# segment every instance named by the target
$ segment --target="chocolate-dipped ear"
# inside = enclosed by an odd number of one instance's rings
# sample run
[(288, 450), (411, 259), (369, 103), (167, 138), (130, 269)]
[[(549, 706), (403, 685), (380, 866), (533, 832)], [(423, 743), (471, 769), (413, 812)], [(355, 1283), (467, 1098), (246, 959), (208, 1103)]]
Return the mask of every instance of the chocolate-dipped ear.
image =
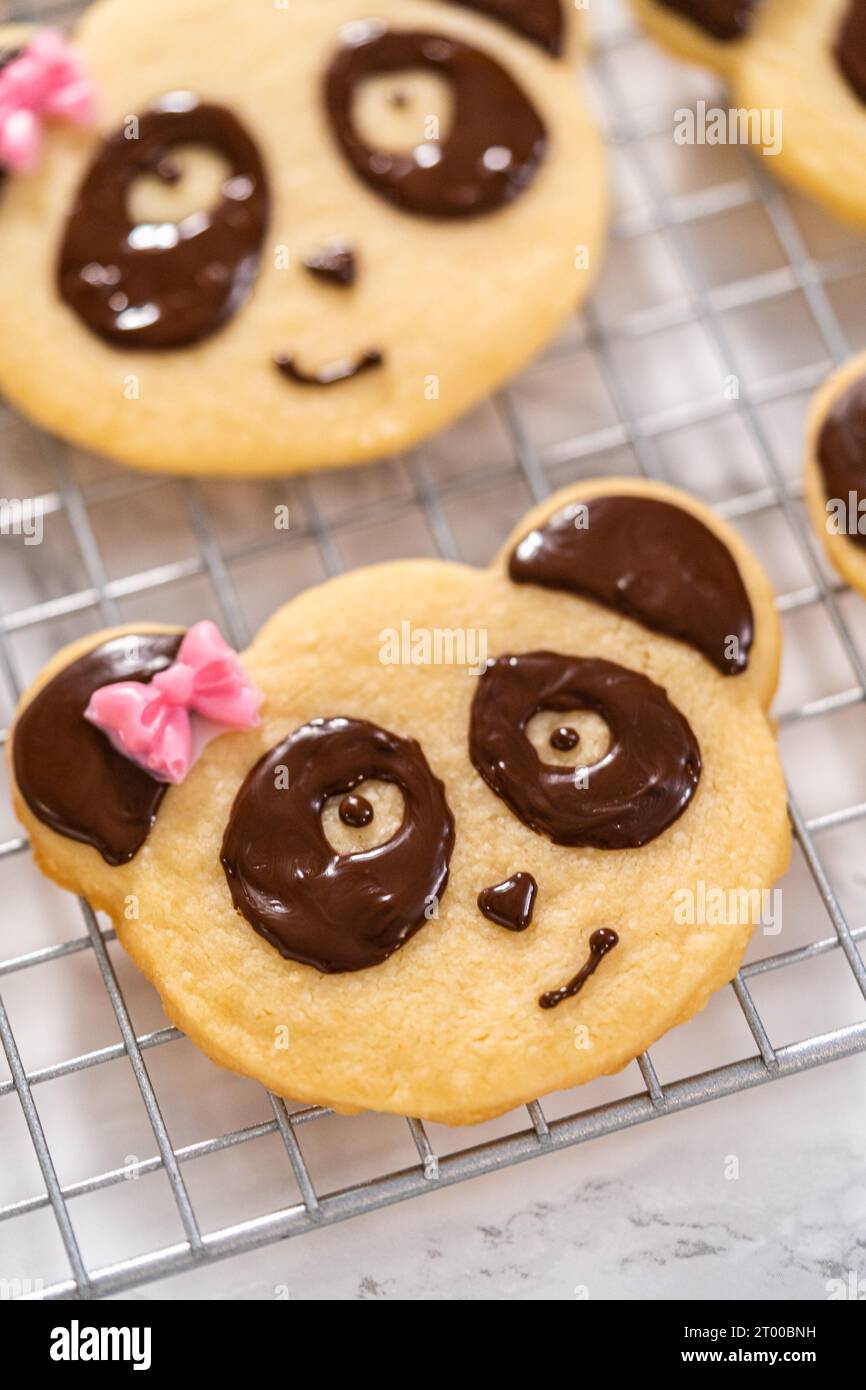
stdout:
[(768, 710), (778, 684), (781, 632), (770, 581), (740, 536), (696, 498), (676, 488), (632, 477), (588, 480), (565, 489), (532, 511), (515, 529), (496, 561), (515, 583), (546, 588), (590, 600), (617, 611), (655, 631), (689, 645), (722, 674), (737, 677), (754, 688)]
[(177, 655), (183, 634), (173, 632), (138, 634), (119, 629), (60, 668), (21, 709), (14, 726), (11, 753), (16, 792), (36, 819), (65, 838), (94, 847), (111, 867), (130, 862), (147, 838), (167, 788), (121, 754), (83, 715), (95, 690), (112, 681), (148, 681), (167, 668)]
[(477, 11), (501, 23), (542, 48), (553, 57), (562, 57), (566, 46), (566, 24), (563, 0), (445, 0), (445, 3), (458, 4)]
[(641, 25), (665, 46), (687, 62), (711, 69), (730, 79), (735, 76), (745, 45), (749, 43), (759, 10), (755, 0), (628, 0)]

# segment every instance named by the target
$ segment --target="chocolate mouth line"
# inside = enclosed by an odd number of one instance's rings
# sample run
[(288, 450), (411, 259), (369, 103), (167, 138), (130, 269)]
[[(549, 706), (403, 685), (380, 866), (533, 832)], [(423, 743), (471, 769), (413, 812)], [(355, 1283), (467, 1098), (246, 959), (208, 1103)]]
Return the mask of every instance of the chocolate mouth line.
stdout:
[(384, 364), (384, 354), (375, 348), (361, 354), (355, 359), (342, 359), (326, 365), (312, 372), (304, 371), (293, 356), (283, 355), (275, 356), (274, 363), (280, 373), (297, 384), (308, 386), (324, 387), (331, 386), (350, 380), (367, 371), (379, 368)]

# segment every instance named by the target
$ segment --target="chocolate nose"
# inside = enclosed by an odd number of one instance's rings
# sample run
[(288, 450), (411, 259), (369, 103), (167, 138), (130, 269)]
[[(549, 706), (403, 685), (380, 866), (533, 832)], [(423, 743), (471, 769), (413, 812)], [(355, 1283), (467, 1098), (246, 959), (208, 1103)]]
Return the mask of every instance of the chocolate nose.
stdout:
[(354, 251), (346, 242), (334, 241), (316, 249), (304, 259), (303, 265), (310, 274), (340, 288), (349, 288), (355, 283), (357, 276), (357, 259)]

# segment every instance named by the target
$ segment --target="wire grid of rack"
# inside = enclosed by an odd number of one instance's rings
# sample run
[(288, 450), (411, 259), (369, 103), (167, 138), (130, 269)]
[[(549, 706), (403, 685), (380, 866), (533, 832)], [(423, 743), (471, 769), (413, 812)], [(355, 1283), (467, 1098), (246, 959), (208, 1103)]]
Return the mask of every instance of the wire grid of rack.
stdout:
[[(0, 979), (82, 952), (92, 952), (116, 1020), (121, 1042), (28, 1072), (1, 999), (0, 1029), (11, 1079), (0, 1081), (0, 1096), (17, 1092), (45, 1190), (0, 1207), (0, 1225), (40, 1209), (52, 1210), (71, 1273), (39, 1291), (46, 1298), (102, 1297), (345, 1219), (866, 1050), (866, 1019), (775, 1048), (750, 991), (751, 978), (840, 951), (865, 998), (866, 968), (857, 945), (866, 930), (850, 928), (816, 843), (822, 833), (866, 817), (866, 802), (806, 818), (792, 798), (790, 809), (794, 832), (829, 921), (825, 934), (804, 945), (744, 965), (731, 987), (756, 1045), (753, 1055), (662, 1085), (650, 1055), (638, 1058), (643, 1090), (587, 1111), (575, 1092), (575, 1112), (550, 1120), (541, 1101), (529, 1104), (527, 1126), (512, 1134), (438, 1156), (422, 1122), (407, 1120), (418, 1163), (324, 1194), (318, 1192), (303, 1152), (303, 1130), (330, 1112), (314, 1106), (292, 1111), (281, 1098), (269, 1097), (273, 1119), (174, 1148), (145, 1057), (181, 1036), (168, 1026), (137, 1035), (108, 950), (113, 936), (82, 901), (83, 934), (0, 961)], [(591, 303), (581, 318), (582, 341), (592, 347), (619, 417), (616, 424), (562, 441), (545, 453), (530, 438), (509, 390), (494, 403), (510, 437), (516, 467), (534, 501), (551, 491), (546, 466), (552, 457), (576, 468), (627, 445), (645, 476), (665, 476), (658, 445), (669, 431), (736, 411), (762, 463), (763, 483), (726, 500), (720, 511), (735, 521), (775, 510), (782, 515), (809, 571), (810, 583), (778, 596), (783, 614), (820, 606), (841, 643), (854, 678), (851, 687), (787, 709), (781, 723), (792, 726), (866, 701), (866, 666), (841, 604), (845, 592), (821, 565), (799, 503), (799, 489), (783, 471), (758, 407), (810, 388), (852, 351), (829, 291), (831, 284), (866, 270), (866, 250), (822, 261), (810, 255), (786, 195), (753, 162), (742, 177), (686, 195), (672, 193), (641, 153), (641, 141), (661, 132), (661, 116), (631, 116), (616, 57), (637, 40), (617, 10), (617, 23), (607, 26), (593, 53), (593, 81), (604, 97), (611, 141), (646, 194), (644, 210), (619, 217), (613, 241), (624, 245), (651, 231), (662, 237), (682, 269), (686, 298), (626, 316), (615, 332), (639, 345), (671, 325), (698, 323), (705, 329), (723, 376), (739, 379), (739, 399), (690, 402), (651, 413), (634, 403), (631, 383), (612, 350), (614, 338)], [(57, 489), (39, 499), (46, 512), (63, 511), (71, 525), (88, 581), (83, 589), (0, 615), (0, 666), (13, 696), (20, 688), (10, 636), (66, 613), (83, 612), (102, 624), (117, 621), (120, 601), (198, 574), (213, 585), (228, 636), (241, 647), (249, 636), (224, 547), (214, 530), (200, 487), (182, 484), (183, 501), (199, 553), (114, 581), (107, 576), (87, 507), (91, 498), (67, 466), (62, 446), (47, 440), (58, 478)], [(132, 1070), (157, 1151), (150, 1156), (74, 1183), (61, 1184), (35, 1099), (40, 1084), (125, 1057)], [(70, 1210), (77, 1198), (160, 1169), (168, 1178), (185, 1239), (103, 1267), (87, 1267)], [(203, 1233), (185, 1179), (186, 1164), (230, 1148), (255, 1144), (267, 1134), (281, 1140), (302, 1200), (244, 1221)], [(822, 344), (821, 360), (785, 371), (752, 391), (724, 322), (725, 306), (767, 304), (795, 290), (802, 294)], [(782, 268), (716, 287), (709, 284), (689, 242), (688, 230), (719, 211), (754, 204), (764, 208), (787, 260)], [(439, 552), (448, 559), (459, 554), (443, 503), (479, 484), (479, 469), (468, 469), (437, 486), (421, 457), (407, 462), (413, 505), (422, 509)], [(336, 541), (340, 522), (323, 517), (308, 481), (300, 480), (308, 522), (301, 535), (317, 547), (326, 573), (342, 568)], [(365, 518), (369, 525), (399, 521), (405, 499), (377, 501)], [(66, 19), (77, 7), (41, 7), (14, 6), (14, 18)], [(114, 497), (148, 486), (139, 478), (118, 473), (108, 487)], [(16, 837), (0, 844), (0, 862), (27, 853), (27, 842)], [(282, 540), (261, 543), (265, 554)]]

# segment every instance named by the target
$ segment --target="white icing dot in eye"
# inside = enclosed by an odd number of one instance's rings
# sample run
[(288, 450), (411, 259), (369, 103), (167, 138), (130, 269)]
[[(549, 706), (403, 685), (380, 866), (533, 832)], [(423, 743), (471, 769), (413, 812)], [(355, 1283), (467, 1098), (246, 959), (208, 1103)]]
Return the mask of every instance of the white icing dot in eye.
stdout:
[(211, 217), (206, 211), (197, 211), (184, 218), (177, 226), (180, 237), (186, 240), (199, 235), (211, 226)]
[(180, 238), (178, 228), (174, 223), (141, 223), (131, 229), (127, 238), (128, 245), (134, 250), (144, 250), (171, 249), (177, 246)]
[(441, 149), (437, 144), (427, 143), (418, 146), (414, 149), (413, 154), (416, 163), (423, 168), (432, 168), (440, 162), (441, 158)]
[(253, 194), (255, 186), (253, 180), (246, 176), (236, 176), (228, 180), (223, 184), (222, 191), (225, 197), (235, 201), (242, 201), (249, 198)]
[(153, 324), (160, 318), (159, 308), (154, 304), (147, 304), (130, 308), (119, 314), (117, 321), (117, 327), (125, 331), (130, 331)]
[(482, 160), (484, 167), (493, 172), (501, 172), (508, 168), (512, 161), (512, 152), (505, 147), (501, 146), (491, 146), (485, 152)]
[(92, 261), (80, 270), (80, 278), (89, 284), (96, 286), (109, 286), (119, 283), (121, 277), (119, 267), (112, 265), (103, 265)]

